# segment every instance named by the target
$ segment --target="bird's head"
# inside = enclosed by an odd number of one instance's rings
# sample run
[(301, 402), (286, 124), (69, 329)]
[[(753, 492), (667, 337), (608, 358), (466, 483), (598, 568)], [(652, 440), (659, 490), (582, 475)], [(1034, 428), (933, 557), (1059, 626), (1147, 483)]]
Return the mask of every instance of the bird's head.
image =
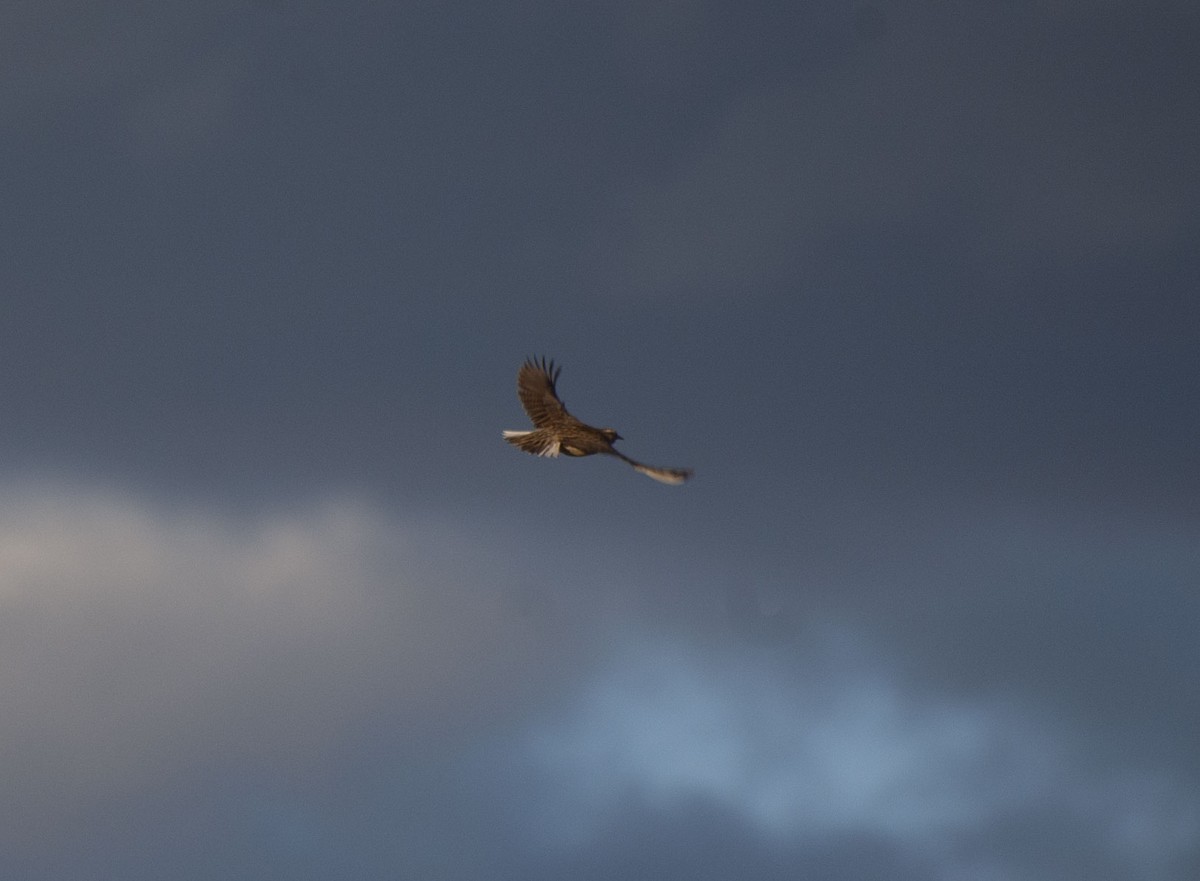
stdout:
[(601, 434), (607, 439), (610, 444), (618, 440), (623, 440), (622, 436), (617, 433), (617, 431), (611, 428), (601, 429)]

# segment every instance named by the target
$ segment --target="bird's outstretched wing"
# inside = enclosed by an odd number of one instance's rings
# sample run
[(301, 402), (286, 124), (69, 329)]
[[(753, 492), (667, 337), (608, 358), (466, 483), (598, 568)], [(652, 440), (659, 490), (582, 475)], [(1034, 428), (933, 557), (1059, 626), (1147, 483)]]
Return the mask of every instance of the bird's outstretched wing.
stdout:
[(536, 428), (542, 428), (552, 425), (560, 425), (564, 417), (569, 416), (563, 404), (556, 394), (555, 384), (561, 369), (543, 357), (539, 360), (530, 358), (525, 361), (518, 374), (518, 395), (525, 411)]
[(649, 466), (630, 458), (613, 448), (612, 453), (629, 464), (637, 471), (665, 484), (678, 485), (688, 480), (694, 474), (691, 468), (670, 468)]

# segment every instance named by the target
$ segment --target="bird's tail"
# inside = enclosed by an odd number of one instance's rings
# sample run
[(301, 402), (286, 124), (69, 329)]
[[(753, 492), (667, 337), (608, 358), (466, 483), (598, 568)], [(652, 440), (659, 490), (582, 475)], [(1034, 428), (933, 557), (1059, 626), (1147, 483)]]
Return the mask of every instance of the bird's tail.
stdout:
[(559, 455), (560, 447), (560, 442), (550, 434), (542, 430), (503, 430), (503, 437), (511, 444), (531, 454), (544, 457), (555, 457)]

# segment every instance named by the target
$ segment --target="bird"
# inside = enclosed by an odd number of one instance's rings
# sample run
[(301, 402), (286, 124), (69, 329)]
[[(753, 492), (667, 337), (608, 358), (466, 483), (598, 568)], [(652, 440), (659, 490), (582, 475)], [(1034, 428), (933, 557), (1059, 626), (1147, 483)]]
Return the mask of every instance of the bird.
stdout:
[(612, 455), (626, 462), (637, 471), (665, 484), (680, 485), (693, 475), (692, 469), (652, 467), (633, 460), (616, 449), (612, 444), (623, 439), (613, 428), (596, 428), (584, 423), (569, 413), (556, 393), (556, 382), (562, 368), (543, 357), (538, 359), (528, 357), (518, 372), (517, 387), (519, 400), (534, 426), (534, 430), (503, 430), (503, 437), (511, 444), (538, 457), (556, 457), (561, 454), (576, 457), (598, 454)]

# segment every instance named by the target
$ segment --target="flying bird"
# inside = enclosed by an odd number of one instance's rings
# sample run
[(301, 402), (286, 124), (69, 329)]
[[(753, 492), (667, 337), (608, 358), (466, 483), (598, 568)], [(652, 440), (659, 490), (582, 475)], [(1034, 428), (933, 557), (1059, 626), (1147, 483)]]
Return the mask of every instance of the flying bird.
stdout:
[(525, 431), (505, 430), (502, 435), (510, 443), (529, 453), (543, 457), (556, 457), (561, 454), (578, 457), (600, 453), (614, 456), (628, 463), (637, 471), (665, 484), (681, 484), (692, 475), (691, 469), (662, 468), (649, 466), (633, 460), (614, 448), (613, 442), (623, 439), (613, 428), (594, 428), (569, 414), (556, 392), (556, 381), (562, 369), (544, 358), (537, 360), (530, 358), (520, 368), (517, 382), (518, 396), (535, 429)]

